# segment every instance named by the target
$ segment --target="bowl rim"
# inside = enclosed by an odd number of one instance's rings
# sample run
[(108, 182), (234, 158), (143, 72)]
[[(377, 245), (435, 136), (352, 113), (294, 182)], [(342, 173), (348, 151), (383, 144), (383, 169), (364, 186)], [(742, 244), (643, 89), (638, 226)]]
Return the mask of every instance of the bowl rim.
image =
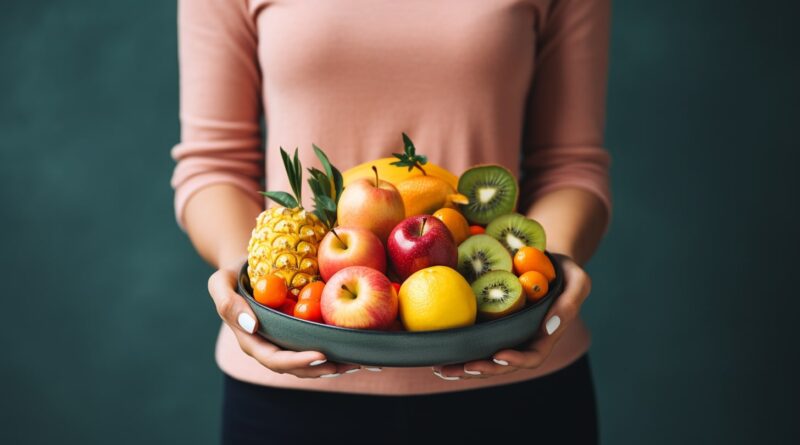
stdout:
[(308, 325), (340, 332), (353, 333), (359, 335), (399, 335), (422, 336), (433, 334), (456, 333), (481, 327), (489, 327), (509, 319), (521, 316), (539, 306), (545, 304), (550, 300), (557, 298), (556, 289), (563, 291), (562, 286), (564, 279), (560, 265), (556, 260), (553, 254), (545, 250), (544, 252), (553, 264), (556, 276), (549, 287), (548, 292), (544, 297), (531, 304), (526, 304), (524, 308), (511, 314), (496, 319), (483, 321), (472, 325), (448, 329), (416, 331), (395, 331), (368, 329), (361, 329), (341, 327), (297, 318), (262, 304), (255, 300), (251, 293), (245, 286), (244, 277), (249, 282), (249, 277), (247, 273), (248, 262), (246, 260), (241, 268), (237, 278), (238, 293), (250, 302), (271, 313), (285, 318), (291, 322)]

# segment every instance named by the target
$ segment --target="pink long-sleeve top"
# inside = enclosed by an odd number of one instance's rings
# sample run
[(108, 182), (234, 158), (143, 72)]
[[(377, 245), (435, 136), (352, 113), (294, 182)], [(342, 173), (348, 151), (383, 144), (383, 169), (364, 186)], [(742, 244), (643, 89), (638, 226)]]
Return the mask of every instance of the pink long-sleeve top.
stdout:
[[(541, 195), (559, 188), (577, 187), (593, 193), (610, 209), (607, 152), (602, 148), (609, 16), (608, 0), (346, 0), (335, 1), (265, 0), (180, 0), (179, 5), (179, 45), (181, 100), (181, 141), (171, 151), (177, 163), (171, 183), (175, 191), (176, 220), (183, 229), (183, 208), (196, 191), (213, 184), (233, 184), (264, 207), (262, 177), (268, 190), (290, 190), (277, 149), (299, 147), (303, 166), (319, 166), (310, 145), (319, 144), (342, 171), (368, 160), (384, 157), (402, 148), (400, 133), (406, 131), (429, 160), (458, 174), (476, 163), (499, 163), (520, 175), (522, 203), (530, 203)], [(581, 319), (570, 324), (549, 358), (538, 370), (523, 370), (490, 379), (445, 381), (434, 376), (429, 368), (388, 368), (379, 373), (361, 372), (330, 379), (309, 380), (273, 373), (242, 352), (228, 326), (222, 325), (215, 356), (222, 370), (235, 378), (263, 385), (329, 391), (381, 394), (420, 394), (468, 389), (531, 379), (564, 367), (589, 350), (590, 335)], [(267, 128), (263, 138), (258, 124), (263, 114)]]

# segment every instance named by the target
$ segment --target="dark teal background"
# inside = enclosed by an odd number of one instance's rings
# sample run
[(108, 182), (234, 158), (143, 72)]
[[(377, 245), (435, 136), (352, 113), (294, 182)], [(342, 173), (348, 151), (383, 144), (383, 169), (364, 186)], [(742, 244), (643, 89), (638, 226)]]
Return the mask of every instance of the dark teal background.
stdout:
[[(614, 4), (607, 144), (613, 156), (614, 217), (609, 235), (589, 267), (594, 279), (594, 292), (583, 311), (595, 335), (592, 352), (604, 444), (800, 443), (797, 328), (798, 302), (798, 107), (800, 103), (796, 2), (652, 2), (617, 0)], [(0, 373), (0, 444), (213, 443), (217, 441), (221, 375), (213, 363), (213, 347), (219, 323), (206, 292), (208, 270), (173, 221), (169, 149), (178, 139), (175, 4), (170, 1), (65, 1), (5, 2), (0, 8), (0, 253), (2, 305)]]

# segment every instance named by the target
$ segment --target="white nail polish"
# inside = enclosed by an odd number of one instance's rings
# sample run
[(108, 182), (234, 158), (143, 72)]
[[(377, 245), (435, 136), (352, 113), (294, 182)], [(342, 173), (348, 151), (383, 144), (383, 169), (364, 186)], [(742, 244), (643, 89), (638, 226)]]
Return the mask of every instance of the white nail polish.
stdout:
[(238, 323), (242, 329), (251, 334), (254, 333), (255, 327), (255, 321), (247, 312), (243, 312), (239, 314), (237, 319)]
[(558, 328), (560, 325), (561, 321), (559, 316), (555, 315), (556, 316), (551, 317), (546, 323), (545, 327), (548, 335), (552, 335)]
[(354, 373), (360, 371), (360, 368), (352, 368), (354, 369), (350, 369), (344, 372), (347, 374), (349, 374)]
[(468, 370), (464, 369), (464, 373), (471, 375), (480, 375), (483, 374), (479, 371), (472, 370)]
[(341, 374), (337, 373), (332, 373), (334, 374), (327, 374), (319, 376), (322, 378), (332, 378), (337, 377)]
[(493, 362), (499, 365), (504, 366), (508, 366), (509, 364), (507, 361), (498, 359), (493, 359)]
[(328, 361), (325, 359), (320, 359), (322, 360), (317, 360), (313, 361), (308, 365), (310, 366), (317, 366), (325, 363)]
[(382, 371), (382, 368), (378, 367), (364, 367), (363, 369), (374, 372), (378, 372)]
[(461, 377), (453, 376), (445, 376), (439, 373), (434, 371), (434, 374), (438, 377), (444, 380), (452, 381), (455, 380), (459, 380), (460, 378)]

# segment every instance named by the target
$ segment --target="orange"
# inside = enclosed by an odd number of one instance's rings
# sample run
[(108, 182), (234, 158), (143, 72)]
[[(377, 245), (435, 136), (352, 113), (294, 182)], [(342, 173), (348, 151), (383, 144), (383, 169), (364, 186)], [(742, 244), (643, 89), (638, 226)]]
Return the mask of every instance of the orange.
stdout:
[(445, 266), (432, 266), (418, 271), (411, 275), (401, 286), (399, 294), (399, 305), (401, 320), (405, 328), (409, 331), (416, 331), (439, 330), (473, 325), (477, 315), (477, 300), (469, 284), (456, 270)]
[(514, 269), (518, 276), (530, 271), (537, 271), (541, 273), (550, 281), (554, 280), (556, 275), (554, 267), (550, 260), (545, 253), (533, 247), (528, 246), (524, 246), (517, 251), (513, 259)]
[(468, 227), (471, 235), (484, 234), (485, 232), (485, 228), (481, 226), (477, 225), (473, 225)]
[(527, 271), (518, 278), (529, 301), (534, 302), (545, 296), (548, 292), (549, 286), (547, 278), (541, 273), (537, 271)]
[(464, 216), (456, 210), (451, 208), (443, 208), (436, 211), (433, 215), (436, 218), (442, 221), (452, 234), (457, 245), (464, 241), (470, 234), (469, 224)]
[(405, 217), (423, 214), (431, 214), (438, 209), (445, 207), (453, 208), (457, 204), (468, 204), (468, 198), (455, 190), (451, 184), (441, 178), (430, 175), (421, 175), (411, 177), (400, 182), (395, 185), (403, 200), (405, 211)]

